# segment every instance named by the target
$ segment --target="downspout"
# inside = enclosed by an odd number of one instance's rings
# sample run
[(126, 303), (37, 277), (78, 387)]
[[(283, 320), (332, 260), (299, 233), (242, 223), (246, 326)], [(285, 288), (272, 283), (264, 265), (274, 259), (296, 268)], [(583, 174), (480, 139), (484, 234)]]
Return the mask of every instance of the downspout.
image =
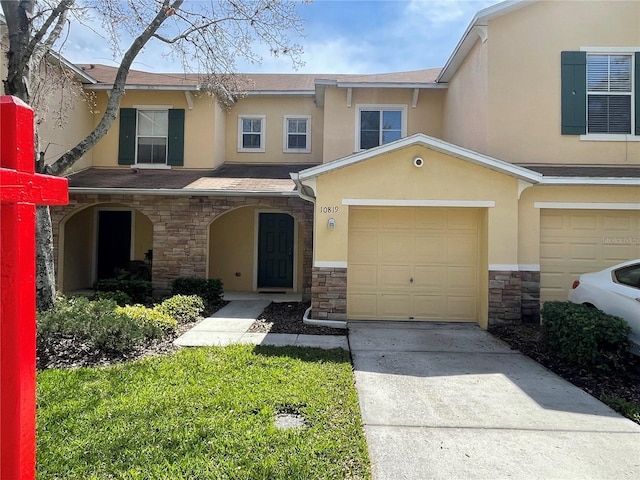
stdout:
[[(347, 321), (328, 320), (314, 319), (308, 317), (311, 311), (311, 306), (305, 312), (303, 316), (303, 323), (308, 325), (321, 326), (340, 329), (347, 329)], [(299, 197), (314, 204), (315, 207), (316, 198), (304, 193), (304, 187), (298, 173), (290, 173), (290, 176), (296, 185)], [(314, 210), (314, 225), (315, 223), (315, 208)]]

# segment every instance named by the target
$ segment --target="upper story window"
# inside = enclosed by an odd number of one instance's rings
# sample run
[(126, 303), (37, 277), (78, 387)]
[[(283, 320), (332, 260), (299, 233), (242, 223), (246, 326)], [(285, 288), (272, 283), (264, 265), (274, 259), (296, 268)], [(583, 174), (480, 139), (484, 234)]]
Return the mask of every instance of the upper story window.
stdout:
[(238, 120), (239, 127), (238, 136), (238, 151), (243, 152), (265, 152), (265, 118), (264, 114), (259, 116), (241, 116)]
[(406, 136), (406, 121), (407, 109), (406, 105), (357, 105), (356, 136), (356, 150), (364, 150), (391, 142)]
[(309, 153), (311, 150), (311, 130), (310, 126), (311, 120), (311, 116), (289, 115), (290, 116), (285, 116), (283, 128), (284, 134), (284, 147), (283, 151), (287, 153)]
[(632, 78), (632, 55), (625, 55), (587, 54), (587, 133), (624, 134), (631, 134), (632, 120), (631, 116), (632, 110), (632, 95), (633, 91)]
[(137, 112), (137, 148), (136, 163), (141, 164), (166, 164), (167, 158), (168, 134), (168, 110), (143, 110), (139, 109)]
[(184, 165), (184, 135), (185, 113), (184, 109), (175, 109), (165, 106), (139, 106), (135, 108), (121, 108), (119, 114), (119, 140), (118, 165), (162, 166), (160, 165), (179, 166)]
[(573, 52), (566, 51), (561, 53), (561, 75), (562, 135), (580, 135), (583, 140), (628, 141), (640, 141), (640, 53), (637, 48), (600, 48), (595, 47)]

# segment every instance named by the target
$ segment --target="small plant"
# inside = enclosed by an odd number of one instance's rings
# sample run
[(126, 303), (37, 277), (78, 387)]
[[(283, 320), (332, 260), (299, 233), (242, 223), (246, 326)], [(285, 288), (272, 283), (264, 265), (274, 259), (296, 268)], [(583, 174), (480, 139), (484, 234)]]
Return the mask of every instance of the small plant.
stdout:
[(123, 307), (117, 307), (116, 311), (125, 315), (140, 327), (144, 333), (145, 337), (149, 339), (160, 338), (177, 329), (177, 322), (175, 319), (156, 308), (149, 308), (142, 305), (130, 305)]
[(205, 308), (202, 298), (196, 295), (175, 295), (163, 301), (163, 302), (156, 307), (159, 311), (172, 317), (179, 323), (186, 323), (194, 321), (201, 315)]
[(144, 334), (141, 328), (124, 314), (116, 311), (117, 305), (113, 300), (100, 300), (92, 301), (85, 297), (69, 297), (59, 296), (53, 309), (37, 313), (37, 342), (38, 356), (46, 363), (47, 359), (62, 355), (72, 357), (101, 356), (99, 355), (118, 356), (125, 355), (144, 342)]
[(114, 301), (117, 305), (122, 306), (128, 305), (133, 303), (131, 296), (126, 293), (122, 291), (97, 291), (95, 297), (96, 300), (109, 300)]
[(130, 296), (132, 302), (139, 303), (144, 303), (151, 296), (152, 290), (152, 286), (151, 282), (144, 280), (114, 279), (102, 279), (96, 281), (94, 285), (95, 292), (115, 292), (117, 291), (124, 292)]
[(207, 279), (191, 277), (178, 277), (172, 283), (172, 295), (199, 295), (205, 302), (207, 308), (212, 308), (222, 303), (224, 291), (222, 281), (218, 279)]
[(542, 326), (543, 340), (547, 348), (557, 356), (562, 359), (579, 366), (594, 367), (604, 370), (617, 369), (624, 369), (628, 362), (630, 344), (627, 337), (631, 329), (624, 319), (609, 315), (594, 308), (569, 302), (546, 302), (541, 312), (543, 319)]

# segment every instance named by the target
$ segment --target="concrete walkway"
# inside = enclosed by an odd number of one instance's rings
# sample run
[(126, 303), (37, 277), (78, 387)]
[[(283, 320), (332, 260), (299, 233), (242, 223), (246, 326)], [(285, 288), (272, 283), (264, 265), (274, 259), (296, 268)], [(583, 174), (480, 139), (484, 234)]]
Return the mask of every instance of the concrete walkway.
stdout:
[(514, 351), (474, 324), (432, 324), (377, 322), (349, 322), (349, 336), (361, 411), (375, 480), (428, 479), (609, 479), (640, 478), (640, 426), (620, 416), (603, 404), (526, 357)]
[(323, 335), (275, 334), (269, 333), (248, 333), (247, 331), (262, 312), (271, 302), (270, 298), (262, 300), (235, 300), (216, 312), (212, 317), (206, 318), (174, 341), (176, 345), (185, 347), (206, 346), (224, 346), (232, 344), (250, 344), (280, 346), (297, 346), (323, 348), (327, 349), (340, 348), (348, 350), (347, 336)]

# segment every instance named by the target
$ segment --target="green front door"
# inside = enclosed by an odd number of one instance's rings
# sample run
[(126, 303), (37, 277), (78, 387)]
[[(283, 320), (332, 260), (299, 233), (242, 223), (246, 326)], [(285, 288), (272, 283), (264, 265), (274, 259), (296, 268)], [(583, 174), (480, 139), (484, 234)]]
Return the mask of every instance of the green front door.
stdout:
[(259, 218), (258, 253), (258, 288), (293, 288), (293, 261), (294, 239), (294, 220), (290, 215), (277, 213), (260, 213)]

